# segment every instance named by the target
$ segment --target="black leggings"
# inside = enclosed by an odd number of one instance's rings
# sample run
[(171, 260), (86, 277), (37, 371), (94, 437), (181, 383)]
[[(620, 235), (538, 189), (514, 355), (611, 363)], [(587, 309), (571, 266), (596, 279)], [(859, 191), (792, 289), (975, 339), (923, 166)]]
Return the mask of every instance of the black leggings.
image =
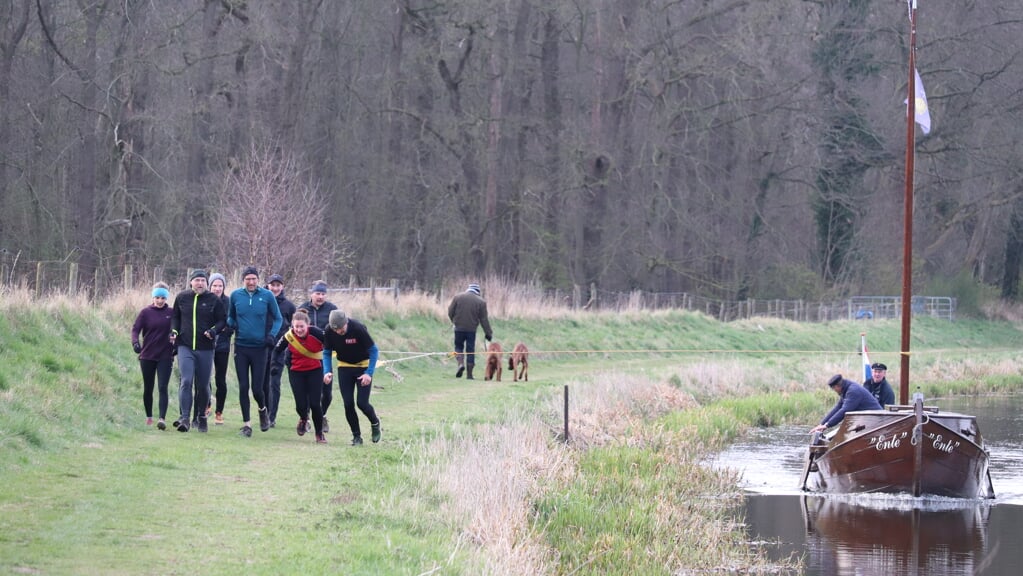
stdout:
[(223, 350), (216, 350), (214, 357), (214, 371), (216, 406), (215, 413), (223, 413), (227, 395), (227, 373), (230, 356), (230, 348)]
[(153, 360), (139, 359), (140, 366), (143, 378), (143, 402), (146, 416), (150, 418), (154, 415), (152, 411), (154, 383), (158, 385), (159, 401), (159, 419), (165, 419), (168, 406), (168, 388), (173, 366), (173, 358), (163, 360)]
[(251, 382), (251, 393), (256, 402), (258, 408), (262, 409), (265, 405), (262, 384), (267, 359), (265, 347), (243, 347), (236, 344), (234, 356), (239, 388), (239, 401), (244, 423), (250, 421), (250, 410), (249, 391)]
[(372, 385), (360, 386), (356, 379), (365, 372), (365, 368), (338, 368), (338, 377), (339, 389), (344, 403), (345, 415), (354, 437), (361, 436), (360, 424), (356, 407), (366, 415), (371, 424), (379, 424), (379, 420), (373, 407), (369, 402)]
[(322, 434), (322, 413), (320, 405), (321, 394), (324, 387), (322, 369), (315, 369), (307, 371), (295, 371), (289, 369), (289, 379), (295, 402), (296, 412), (302, 420), (311, 412), (314, 427), (317, 434)]

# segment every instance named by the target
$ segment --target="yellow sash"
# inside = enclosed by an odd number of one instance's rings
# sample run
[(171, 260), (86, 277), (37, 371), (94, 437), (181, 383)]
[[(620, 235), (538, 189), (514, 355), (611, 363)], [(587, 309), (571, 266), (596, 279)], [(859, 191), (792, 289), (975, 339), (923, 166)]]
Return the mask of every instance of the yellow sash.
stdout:
[(310, 351), (302, 345), (297, 336), (290, 330), (285, 335), (285, 337), (290, 344), (302, 355), (308, 358), (316, 360), (322, 360), (322, 353), (315, 353)]
[(338, 367), (346, 367), (351, 368), (355, 367), (362, 368), (367, 368), (369, 365), (369, 360), (368, 359), (355, 363), (349, 363), (338, 360)]

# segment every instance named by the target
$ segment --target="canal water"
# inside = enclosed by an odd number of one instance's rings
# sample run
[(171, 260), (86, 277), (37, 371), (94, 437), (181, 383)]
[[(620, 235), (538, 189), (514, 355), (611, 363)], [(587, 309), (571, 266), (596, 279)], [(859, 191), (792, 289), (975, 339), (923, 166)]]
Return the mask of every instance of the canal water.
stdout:
[(711, 465), (741, 470), (747, 495), (745, 521), (750, 540), (775, 559), (803, 557), (806, 575), (983, 575), (1006, 576), (1023, 574), (1023, 397), (984, 397), (927, 400), (941, 409), (975, 415), (990, 455), (991, 476), (997, 498), (990, 500), (967, 500), (935, 497), (915, 498), (908, 495), (823, 495), (803, 493), (799, 488), (811, 425), (778, 427), (756, 430), (746, 439), (716, 457)]

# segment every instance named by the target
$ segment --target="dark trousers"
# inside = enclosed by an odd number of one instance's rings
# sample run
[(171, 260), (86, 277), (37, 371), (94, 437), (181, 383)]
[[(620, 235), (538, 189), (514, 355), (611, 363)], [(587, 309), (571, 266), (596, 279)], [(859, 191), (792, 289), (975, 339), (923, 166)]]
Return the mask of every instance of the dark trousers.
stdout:
[(223, 350), (216, 350), (214, 357), (214, 372), (216, 405), (215, 413), (223, 413), (227, 395), (227, 383), (226, 379), (230, 356), (230, 348)]
[(332, 386), (323, 386), (321, 396), (321, 407), (322, 413), (325, 417), (328, 409), (332, 402)]
[(169, 383), (173, 366), (173, 358), (163, 360), (153, 360), (139, 359), (143, 380), (143, 402), (146, 415), (150, 419), (153, 415), (152, 409), (154, 384), (158, 387), (159, 401), (158, 399), (159, 419), (165, 419), (169, 401)]
[(369, 402), (372, 385), (366, 386), (360, 386), (356, 379), (365, 372), (365, 368), (338, 368), (338, 377), (339, 389), (344, 403), (345, 415), (354, 437), (361, 436), (360, 422), (356, 411), (356, 407), (366, 415), (371, 424), (379, 424), (379, 420), (373, 407)]
[(239, 400), (243, 422), (250, 422), (250, 404), (249, 400), (250, 382), (252, 383), (251, 391), (253, 397), (256, 401), (257, 407), (261, 409), (265, 406), (265, 399), (263, 394), (262, 383), (266, 366), (267, 355), (265, 347), (252, 347), (238, 346), (236, 342), (234, 356), (239, 388)]
[[(475, 366), (475, 355), (476, 331), (460, 331), (456, 330), (454, 333), (454, 341), (456, 356), (459, 366), (465, 365), (470, 366)], [(463, 362), (463, 352), (465, 353)]]
[(277, 414), (280, 396), (282, 375), (279, 373), (273, 376), (270, 369), (276, 360), (285, 366), (285, 360), (282, 358), (287, 352), (276, 353), (272, 347), (267, 347), (267, 367), (263, 381), (263, 393), (271, 422), (275, 422)]
[(296, 411), (301, 419), (305, 419), (310, 412), (316, 433), (322, 435), (322, 414), (320, 403), (322, 388), (326, 387), (323, 383), (323, 372), (320, 368), (308, 371), (300, 371), (289, 370), (289, 380), (294, 396)]
[(197, 406), (206, 406), (208, 401), (214, 352), (213, 350), (192, 350), (184, 346), (178, 346), (178, 362), (181, 379), (179, 387), (179, 407), (181, 419), (187, 423), (193, 407), (193, 386), (194, 388), (194, 401)]

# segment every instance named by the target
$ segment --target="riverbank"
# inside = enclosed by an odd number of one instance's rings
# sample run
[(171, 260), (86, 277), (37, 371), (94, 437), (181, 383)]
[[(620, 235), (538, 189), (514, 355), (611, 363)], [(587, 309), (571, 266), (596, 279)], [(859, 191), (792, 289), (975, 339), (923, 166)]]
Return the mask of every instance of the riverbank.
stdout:
[[(331, 409), (335, 430), (327, 447), (295, 434), (290, 391), (283, 392), (278, 428), (246, 440), (238, 436), (237, 387), (229, 378), (228, 424), (205, 435), (156, 431), (143, 425), (139, 372), (126, 334), (145, 298), (123, 298), (91, 309), (87, 302), (64, 298), (40, 303), (5, 297), (0, 306), (0, 508), (0, 571), (54, 573), (142, 573), (267, 574), (298, 570), (315, 573), (666, 574), (712, 570), (799, 572), (750, 553), (738, 514), (742, 497), (735, 476), (699, 466), (702, 459), (750, 426), (812, 421), (834, 401), (822, 382), (833, 372), (859, 373), (859, 323), (803, 324), (765, 319), (723, 324), (696, 313), (670, 312), (596, 315), (534, 309), (501, 293), (490, 298), (496, 339), (508, 349), (521, 339), (533, 350), (529, 383), (455, 379), (444, 306), (427, 296), (404, 298), (400, 309), (358, 300), (340, 303), (369, 326), (387, 364), (378, 371), (372, 399), (385, 425), (381, 444), (349, 448), (339, 405)], [(1023, 370), (1016, 358), (1023, 334), (1008, 323), (922, 321), (914, 327), (914, 379), (932, 397), (939, 386), (960, 391), (1017, 390)], [(897, 365), (898, 325), (881, 321), (868, 324), (872, 359)], [(570, 394), (569, 442), (561, 441), (564, 387)]]

